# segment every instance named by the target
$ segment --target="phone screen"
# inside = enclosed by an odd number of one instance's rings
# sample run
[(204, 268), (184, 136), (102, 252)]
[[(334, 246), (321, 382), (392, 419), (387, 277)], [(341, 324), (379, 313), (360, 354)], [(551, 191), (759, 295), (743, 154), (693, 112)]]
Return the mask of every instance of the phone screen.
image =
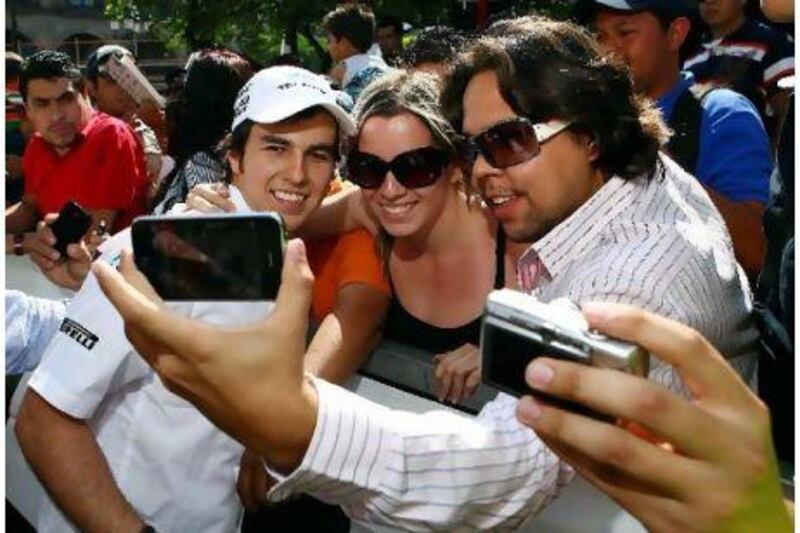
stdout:
[(160, 296), (166, 300), (272, 300), (277, 295), (283, 262), (284, 236), (282, 223), (277, 215), (270, 213), (235, 215), (188, 217), (142, 217), (133, 222), (132, 233), (136, 265), (146, 276)]

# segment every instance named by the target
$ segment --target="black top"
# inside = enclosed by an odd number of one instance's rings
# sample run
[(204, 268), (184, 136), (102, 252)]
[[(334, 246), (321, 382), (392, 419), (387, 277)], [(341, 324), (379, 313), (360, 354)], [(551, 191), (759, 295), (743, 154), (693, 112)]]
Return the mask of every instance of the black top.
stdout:
[[(450, 328), (442, 328), (434, 326), (419, 319), (410, 314), (402, 305), (397, 297), (393, 296), (388, 308), (385, 332), (386, 337), (396, 341), (402, 342), (433, 353), (441, 353), (453, 350), (467, 343), (479, 345), (481, 319), (480, 315), (468, 323), (458, 327)], [(505, 235), (499, 227), (496, 238), (495, 262), (496, 270), (494, 288), (499, 289), (505, 286)], [(389, 280), (394, 294), (394, 287), (389, 274)]]

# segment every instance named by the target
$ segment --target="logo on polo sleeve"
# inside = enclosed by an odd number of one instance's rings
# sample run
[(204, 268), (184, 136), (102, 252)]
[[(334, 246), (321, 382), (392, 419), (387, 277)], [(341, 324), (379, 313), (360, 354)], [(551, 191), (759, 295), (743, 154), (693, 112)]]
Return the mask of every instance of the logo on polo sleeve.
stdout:
[(59, 330), (67, 335), (88, 350), (92, 350), (99, 339), (97, 336), (80, 324), (68, 318), (65, 318), (60, 326)]

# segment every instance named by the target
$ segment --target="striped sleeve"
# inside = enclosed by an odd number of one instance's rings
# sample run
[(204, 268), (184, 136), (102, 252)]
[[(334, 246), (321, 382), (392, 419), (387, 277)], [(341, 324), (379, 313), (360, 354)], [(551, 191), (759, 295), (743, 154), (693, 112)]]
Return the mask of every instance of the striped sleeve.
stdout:
[(770, 35), (768, 50), (763, 59), (763, 85), (769, 93), (775, 90), (777, 81), (794, 73), (794, 44), (789, 35), (774, 29)]
[(411, 531), (497, 529), (514, 529), (549, 502), (572, 476), (572, 471), (549, 450), (530, 429), (520, 424), (515, 415), (517, 399), (501, 394), (486, 406), (475, 419), (444, 411), (435, 411), (419, 414), (387, 409), (336, 386), (314, 379), (319, 398), (318, 422), (309, 449), (300, 467), (273, 487), (269, 495), (270, 500), (279, 500), (293, 493), (303, 492), (330, 503), (341, 505), (350, 516), (358, 520), (385, 525)]

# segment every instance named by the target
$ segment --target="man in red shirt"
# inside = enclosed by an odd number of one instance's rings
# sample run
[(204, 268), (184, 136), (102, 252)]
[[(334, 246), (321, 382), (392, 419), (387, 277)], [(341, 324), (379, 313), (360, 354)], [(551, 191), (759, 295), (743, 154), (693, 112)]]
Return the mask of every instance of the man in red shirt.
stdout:
[[(49, 213), (57, 213), (68, 200), (75, 200), (93, 216), (95, 226), (103, 219), (110, 230), (117, 231), (129, 225), (133, 217), (145, 211), (145, 198), (148, 184), (143, 154), (133, 131), (122, 121), (92, 110), (78, 69), (65, 54), (48, 50), (35, 53), (26, 61), (20, 79), (20, 88), (27, 114), (37, 132), (28, 145), (23, 157), (25, 193), (21, 201), (6, 210), (6, 234), (13, 234), (14, 253), (42, 249), (36, 245), (34, 235), (26, 233), (35, 229), (37, 222)], [(57, 252), (49, 250), (45, 252), (52, 260)]]

